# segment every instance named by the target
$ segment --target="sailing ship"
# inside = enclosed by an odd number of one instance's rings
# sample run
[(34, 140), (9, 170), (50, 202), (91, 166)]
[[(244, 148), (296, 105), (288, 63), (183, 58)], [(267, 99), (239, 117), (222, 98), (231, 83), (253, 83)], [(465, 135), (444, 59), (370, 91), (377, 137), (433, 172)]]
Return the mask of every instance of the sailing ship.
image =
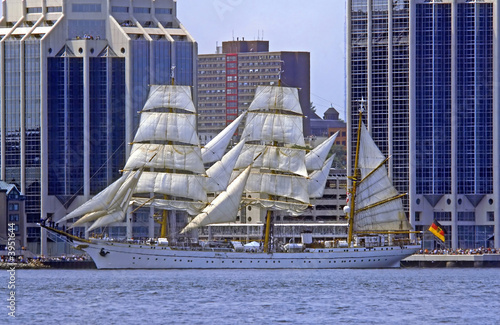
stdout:
[[(320, 244), (311, 242), (311, 234), (302, 234), (302, 243), (279, 243), (273, 240), (273, 221), (276, 210), (292, 215), (300, 215), (312, 204), (310, 199), (322, 196), (333, 158), (328, 156), (336, 134), (311, 151), (306, 150), (302, 125), (303, 116), (296, 88), (277, 86), (259, 86), (246, 115), (245, 127), (241, 135), (242, 141), (225, 154), (223, 154), (243, 115), (203, 148), (199, 145), (195, 127), (195, 110), (188, 87), (173, 86), (153, 86), (141, 114), (141, 120), (123, 176), (89, 201), (66, 216), (61, 221), (80, 217), (72, 226), (93, 222), (89, 231), (123, 220), (127, 212), (147, 206), (162, 210), (160, 238), (143, 243), (121, 242), (103, 239), (83, 239), (44, 225), (48, 229), (65, 235), (72, 240), (75, 247), (88, 253), (99, 269), (136, 268), (184, 269), (223, 268), (267, 269), (367, 268), (398, 267), (401, 259), (416, 252), (421, 246), (395, 238), (400, 234), (412, 230), (403, 210), (401, 198), (391, 183), (384, 165), (385, 160), (362, 123), (362, 112), (360, 112), (355, 168), (350, 194), (352, 199), (345, 210), (350, 224), (346, 240)], [(183, 236), (193, 238), (197, 228), (220, 223), (235, 222), (241, 206), (256, 206), (265, 211), (265, 236), (262, 244), (249, 251), (245, 251), (242, 244), (235, 241), (218, 246), (199, 243), (179, 244), (176, 239)], [(183, 229), (167, 237), (168, 211), (183, 211), (194, 217)], [(209, 202), (207, 193), (216, 193), (215, 198)], [(210, 168), (205, 169), (205, 164), (214, 163)]]

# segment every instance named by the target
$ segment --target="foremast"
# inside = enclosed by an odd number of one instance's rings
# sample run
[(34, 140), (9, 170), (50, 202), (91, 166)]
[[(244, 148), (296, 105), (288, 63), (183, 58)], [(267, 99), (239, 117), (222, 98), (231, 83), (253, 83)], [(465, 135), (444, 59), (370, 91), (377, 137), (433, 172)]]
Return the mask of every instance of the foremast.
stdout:
[[(168, 226), (169, 214), (169, 210), (162, 210), (161, 217), (159, 220), (154, 220), (160, 224), (160, 238), (167, 238), (168, 234)], [(174, 71), (175, 67), (171, 67), (171, 86), (175, 85)], [(173, 109), (171, 108), (167, 108), (168, 113), (173, 113)], [(173, 141), (167, 141), (168, 146), (169, 145), (173, 145)], [(168, 200), (168, 196), (164, 194), (164, 200)], [(168, 173), (173, 171), (166, 170), (167, 174)]]

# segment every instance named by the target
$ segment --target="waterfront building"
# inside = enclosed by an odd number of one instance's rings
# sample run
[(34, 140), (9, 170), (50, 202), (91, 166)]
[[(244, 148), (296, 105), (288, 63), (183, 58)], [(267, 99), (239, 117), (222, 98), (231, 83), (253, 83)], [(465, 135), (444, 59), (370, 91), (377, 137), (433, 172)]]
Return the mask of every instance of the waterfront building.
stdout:
[[(338, 146), (342, 146), (347, 150), (347, 137), (346, 133), (347, 131), (346, 122), (339, 119), (339, 113), (335, 108), (331, 107), (325, 111), (323, 118), (320, 118), (315, 112), (311, 112), (310, 124), (311, 138), (316, 140), (315, 142), (319, 143), (322, 141), (316, 141), (319, 139), (325, 139), (330, 136), (334, 134), (338, 131), (339, 133), (335, 141), (334, 145)], [(314, 143), (311, 144), (314, 146)]]
[[(500, 8), (497, 0), (472, 1), (466, 0), (350, 0), (347, 7), (347, 101), (349, 133), (349, 143), (354, 144), (360, 99), (366, 101), (366, 123), (372, 136), (384, 155), (392, 156), (387, 167), (397, 189), (409, 194), (405, 203), (409, 218), (417, 230), (426, 230), (435, 218), (446, 230), (446, 246), (454, 248), (470, 248), (493, 245), (500, 248), (500, 216), (496, 215), (500, 209), (500, 162), (495, 157), (500, 157), (500, 116), (499, 103), (500, 71), (499, 67), (500, 45), (495, 36), (500, 30)], [(353, 161), (349, 159), (348, 171), (352, 170)]]
[(223, 42), (214, 54), (198, 54), (198, 129), (201, 143), (205, 144), (247, 109), (254, 97), (256, 87), (260, 85), (277, 85), (280, 77), (283, 86), (299, 88), (300, 103), (305, 116), (304, 123), (305, 134), (309, 136), (310, 98), (310, 56), (308, 52), (269, 51), (269, 41), (257, 40), (249, 41), (236, 39), (236, 41)]
[[(137, 112), (142, 109), (151, 84), (170, 84), (172, 66), (176, 84), (195, 86), (197, 44), (176, 18), (176, 0), (95, 0), (90, 2), (81, 0), (3, 0), (2, 5), (2, 17), (0, 21), (0, 146), (1, 155), (0, 168), (2, 180), (19, 184), (20, 191), (26, 198), (27, 225), (32, 225), (42, 219), (58, 220), (104, 188), (119, 176), (119, 171), (124, 165), (139, 119)], [(110, 235), (119, 235), (133, 237), (154, 236), (155, 223), (147, 213), (132, 216), (137, 221), (132, 227), (132, 217), (122, 224), (109, 228)], [(27, 226), (28, 238), (45, 238), (39, 227)], [(74, 232), (84, 232), (85, 228), (76, 228)]]
[(25, 218), (25, 198), (14, 184), (9, 184), (0, 180), (0, 249), (3, 249), (3, 246), (7, 245), (9, 238), (10, 229), (12, 229), (15, 235), (14, 248), (19, 250), (24, 247), (25, 247), (27, 242)]

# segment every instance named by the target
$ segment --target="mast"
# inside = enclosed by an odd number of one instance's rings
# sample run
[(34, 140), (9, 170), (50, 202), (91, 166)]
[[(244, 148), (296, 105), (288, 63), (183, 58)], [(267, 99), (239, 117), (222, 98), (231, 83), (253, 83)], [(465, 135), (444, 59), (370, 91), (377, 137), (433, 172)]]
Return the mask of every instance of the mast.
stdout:
[[(167, 238), (168, 230), (169, 210), (163, 210), (162, 213), (161, 221), (159, 222), (161, 226), (160, 231), (160, 238)], [(171, 66), (171, 85), (173, 86), (175, 83), (175, 76), (174, 74), (175, 66)], [(173, 108), (168, 108), (168, 112), (171, 113), (173, 112)], [(173, 144), (172, 140), (167, 142), (168, 146)], [(167, 200), (169, 199), (167, 195), (164, 195), (164, 199)], [(170, 170), (166, 170), (167, 173)]]
[(349, 227), (348, 234), (348, 247), (350, 247), (352, 242), (353, 234), (354, 221), (355, 203), (356, 187), (357, 187), (358, 180), (361, 176), (358, 166), (359, 156), (360, 143), (361, 131), (362, 118), (364, 110), (364, 99), (362, 99), (361, 102), (358, 117), (359, 115), (358, 122), (357, 138), (356, 147), (355, 159), (354, 170), (354, 174), (351, 179), (352, 179), (353, 184), (350, 192), (351, 196), (351, 204), (348, 223)]

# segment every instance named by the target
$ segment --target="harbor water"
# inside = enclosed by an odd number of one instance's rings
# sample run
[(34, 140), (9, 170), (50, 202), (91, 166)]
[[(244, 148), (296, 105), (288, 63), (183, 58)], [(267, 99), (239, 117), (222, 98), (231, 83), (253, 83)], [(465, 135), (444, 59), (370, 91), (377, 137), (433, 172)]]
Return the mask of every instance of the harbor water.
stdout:
[(500, 324), (500, 273), (498, 268), (403, 268), (399, 269), (333, 270), (53, 270), (49, 269), (31, 270), (15, 270), (15, 318), (8, 315), (9, 273), (3, 269), (1, 293), (5, 308), (0, 316), (0, 324), (235, 324)]

